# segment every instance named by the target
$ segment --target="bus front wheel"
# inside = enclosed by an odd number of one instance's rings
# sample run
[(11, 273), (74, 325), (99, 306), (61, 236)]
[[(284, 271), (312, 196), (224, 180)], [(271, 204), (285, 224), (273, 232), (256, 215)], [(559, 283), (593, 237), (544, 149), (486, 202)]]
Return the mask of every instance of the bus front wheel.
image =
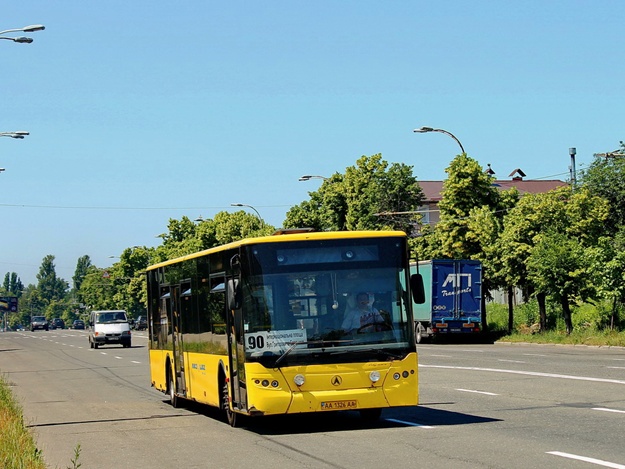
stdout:
[(224, 382), (222, 386), (222, 409), (224, 413), (226, 420), (231, 427), (236, 427), (237, 421), (237, 414), (231, 410), (229, 400), (228, 382)]
[(176, 395), (174, 382), (171, 371), (169, 374), (169, 385), (168, 383), (169, 397), (170, 403), (174, 408), (178, 408), (180, 403), (179, 404), (179, 399), (177, 395)]

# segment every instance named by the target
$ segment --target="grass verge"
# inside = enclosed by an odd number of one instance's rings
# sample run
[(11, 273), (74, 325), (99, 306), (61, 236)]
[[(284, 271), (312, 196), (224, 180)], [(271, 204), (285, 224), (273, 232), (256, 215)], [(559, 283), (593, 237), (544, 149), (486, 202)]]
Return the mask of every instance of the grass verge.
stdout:
[(31, 432), (25, 427), (22, 410), (12, 394), (9, 382), (2, 376), (0, 376), (0, 467), (7, 469), (45, 469), (46, 467), (41, 452), (37, 449), (34, 438)]
[(543, 344), (577, 345), (600, 346), (612, 346), (625, 347), (625, 332), (587, 330), (589, 331), (579, 330), (574, 330), (571, 334), (567, 334), (563, 331), (549, 331), (536, 333), (532, 334), (516, 332), (500, 337), (497, 341), (504, 342), (521, 342)]

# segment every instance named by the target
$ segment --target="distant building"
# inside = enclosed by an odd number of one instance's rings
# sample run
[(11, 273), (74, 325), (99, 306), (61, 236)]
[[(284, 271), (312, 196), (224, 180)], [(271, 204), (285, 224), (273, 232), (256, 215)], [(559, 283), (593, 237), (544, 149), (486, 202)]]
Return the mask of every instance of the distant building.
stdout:
[[(515, 187), (521, 195), (529, 193), (530, 194), (544, 193), (563, 186), (567, 186), (568, 183), (558, 180), (523, 180), (526, 175), (522, 170), (517, 168), (508, 176), (512, 179), (506, 180), (495, 180), (493, 183), (499, 190), (504, 191)], [(442, 198), (443, 181), (418, 181), (423, 191), (425, 198), (423, 205), (419, 208), (419, 212), (423, 214), (422, 225), (436, 225), (440, 218), (440, 213), (438, 205)], [(486, 172), (491, 175), (495, 174), (489, 164)]]

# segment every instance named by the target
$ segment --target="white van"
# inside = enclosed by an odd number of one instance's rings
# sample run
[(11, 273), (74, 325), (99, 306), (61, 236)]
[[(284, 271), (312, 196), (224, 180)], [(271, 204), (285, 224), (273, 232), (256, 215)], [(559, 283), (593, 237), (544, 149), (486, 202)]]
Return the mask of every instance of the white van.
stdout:
[(131, 347), (131, 331), (125, 310), (99, 310), (91, 312), (89, 323), (90, 328), (89, 333), (89, 338), (90, 348), (97, 348), (101, 345), (115, 343), (120, 344), (124, 347)]

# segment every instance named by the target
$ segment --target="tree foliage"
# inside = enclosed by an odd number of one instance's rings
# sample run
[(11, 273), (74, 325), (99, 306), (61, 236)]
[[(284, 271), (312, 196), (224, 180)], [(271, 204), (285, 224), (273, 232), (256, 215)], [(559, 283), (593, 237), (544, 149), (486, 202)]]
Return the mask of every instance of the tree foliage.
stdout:
[(4, 279), (3, 286), (3, 290), (4, 294), (11, 296), (15, 296), (19, 298), (22, 294), (23, 289), (24, 291), (24, 286), (19, 277), (17, 273), (13, 272), (7, 272)]
[(39, 298), (46, 306), (55, 301), (60, 301), (65, 299), (69, 285), (65, 280), (57, 276), (54, 262), (55, 256), (51, 255), (44, 256), (39, 272), (36, 277), (38, 281), (37, 287), (37, 291)]
[[(581, 172), (581, 181), (584, 187), (588, 189), (590, 193), (605, 198), (609, 203), (609, 215), (606, 220), (604, 227), (604, 231), (607, 235), (614, 236), (625, 224), (625, 157), (621, 156), (608, 157), (596, 155), (588, 169)], [(621, 153), (625, 148), (625, 144), (620, 141)]]
[(72, 278), (73, 284), (73, 289), (76, 299), (80, 303), (84, 302), (80, 296), (80, 288), (83, 281), (87, 273), (89, 268), (92, 265), (90, 257), (88, 255), (84, 255), (78, 259), (74, 275)]
[(358, 159), (355, 165), (346, 168), (345, 174), (336, 174), (324, 181), (318, 191), (309, 192), (310, 199), (288, 210), (284, 224), (286, 228), (309, 227), (319, 230), (358, 230), (393, 229), (412, 233), (417, 219), (416, 215), (411, 216), (405, 212), (415, 212), (422, 203), (424, 197), (421, 189), (412, 173), (412, 167), (399, 163), (388, 164), (379, 153), (370, 157), (364, 156)]

